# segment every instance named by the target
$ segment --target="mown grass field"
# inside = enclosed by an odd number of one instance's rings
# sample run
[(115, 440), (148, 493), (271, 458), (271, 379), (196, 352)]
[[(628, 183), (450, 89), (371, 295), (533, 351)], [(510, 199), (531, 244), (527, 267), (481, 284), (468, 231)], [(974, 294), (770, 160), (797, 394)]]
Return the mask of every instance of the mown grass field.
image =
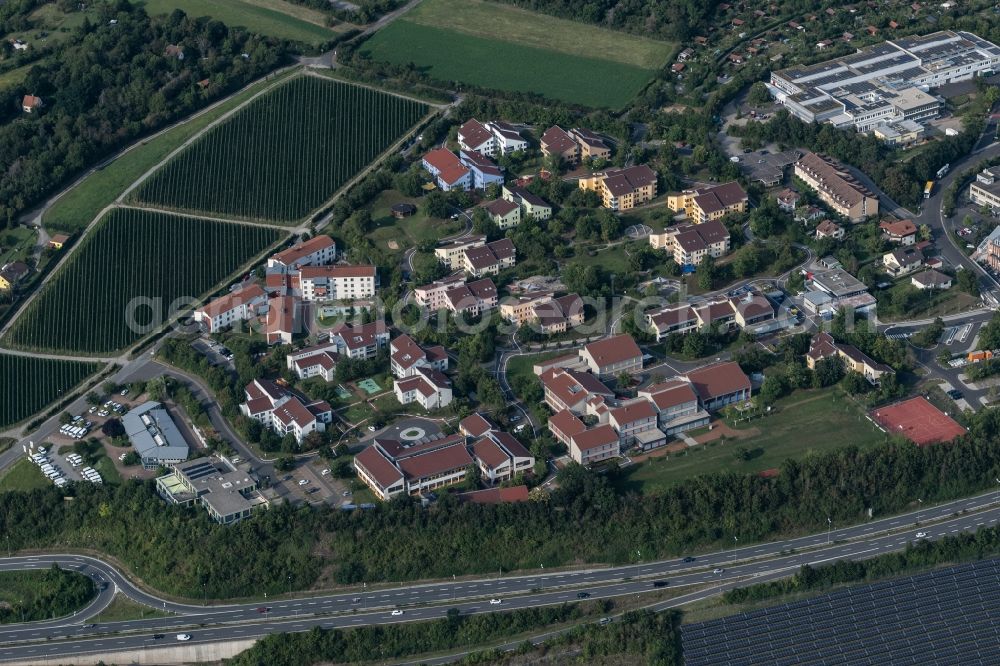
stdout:
[(633, 98), (667, 61), (673, 45), (499, 4), (471, 0), (427, 0), (401, 18), (376, 33), (362, 48), (362, 52), (377, 60), (403, 65), (411, 63), (435, 79), (447, 82), (455, 81), (488, 88), (540, 94), (551, 98), (592, 107), (620, 108)]
[(325, 25), (326, 16), (321, 12), (304, 6), (278, 0), (200, 0), (145, 0), (144, 5), (148, 14), (153, 15), (170, 13), (176, 9), (180, 9), (193, 18), (207, 16), (221, 21), (230, 27), (242, 27), (259, 34), (315, 45), (324, 43), (351, 26), (347, 24), (340, 24), (331, 28)]
[(48, 283), (16, 321), (3, 341), (21, 349), (101, 354), (118, 351), (130, 346), (170, 318), (172, 309), (185, 309), (283, 237), (280, 231), (264, 227), (225, 223), (128, 208), (117, 208), (110, 211)]
[[(684, 455), (671, 455), (666, 458), (656, 458), (625, 468), (613, 482), (619, 490), (646, 493), (659, 491), (698, 475), (720, 472), (753, 473), (776, 468), (786, 459), (799, 459), (814, 453), (823, 453), (849, 445), (869, 447), (885, 441), (885, 435), (866, 419), (862, 409), (836, 389), (824, 389), (797, 392), (779, 401), (770, 415), (742, 424), (737, 428), (750, 436), (688, 448)], [(741, 448), (750, 452), (750, 460), (743, 460), (739, 454)]]
[(132, 195), (135, 201), (166, 208), (248, 219), (290, 223), (300, 220), (324, 203), (343, 185), (402, 136), (428, 112), (428, 105), (365, 87), (312, 76), (301, 76), (293, 79), (249, 104), (222, 124), (217, 125), (143, 182)]
[(50, 483), (33, 462), (26, 458), (21, 458), (4, 472), (0, 473), (0, 493), (12, 491), (27, 491), (48, 487)]
[(145, 140), (104, 167), (91, 173), (76, 186), (58, 199), (43, 215), (43, 224), (46, 229), (71, 232), (82, 230), (133, 183), (139, 175), (154, 167), (186, 141), (223, 115), (281, 77), (288, 77), (292, 73), (286, 73), (277, 79), (269, 81), (262, 79), (215, 107), (175, 126), (149, 140)]
[(0, 386), (5, 387), (0, 393), (0, 428), (15, 423), (31, 416), (70, 391), (88, 377), (99, 371), (102, 364), (59, 360), (7, 354), (0, 354)]

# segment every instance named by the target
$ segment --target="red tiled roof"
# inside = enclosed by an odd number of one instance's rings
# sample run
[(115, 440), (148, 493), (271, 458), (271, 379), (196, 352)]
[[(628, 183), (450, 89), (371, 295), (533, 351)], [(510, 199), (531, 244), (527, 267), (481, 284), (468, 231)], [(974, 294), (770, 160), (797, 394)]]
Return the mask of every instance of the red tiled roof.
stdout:
[(650, 386), (640, 392), (648, 394), (649, 398), (658, 409), (662, 411), (678, 405), (697, 401), (697, 397), (690, 383), (678, 380), (671, 380), (663, 383)]
[(464, 444), (456, 444), (425, 453), (408, 457), (397, 463), (409, 479), (420, 479), (461, 469), (474, 463)]
[(600, 368), (642, 357), (642, 353), (632, 337), (626, 333), (616, 336), (603, 339), (586, 345), (584, 349), (595, 361)]
[(623, 425), (636, 422), (637, 421), (655, 418), (656, 414), (651, 404), (645, 400), (639, 400), (634, 402), (611, 410), (611, 416), (619, 425)]
[(344, 265), (339, 265), (337, 266), (306, 266), (301, 268), (299, 272), (301, 279), (333, 278), (375, 278), (376, 270), (375, 266), (365, 265), (350, 266)]
[(554, 125), (546, 130), (541, 137), (541, 144), (546, 147), (548, 151), (561, 154), (576, 149), (576, 143), (567, 132), (557, 125)]
[(741, 390), (750, 390), (751, 386), (750, 381), (737, 363), (733, 362), (722, 362), (700, 368), (691, 372), (687, 376), (701, 400), (705, 401)]
[(472, 446), (474, 455), (488, 467), (492, 469), (496, 469), (505, 463), (509, 462), (510, 458), (504, 450), (495, 442), (491, 439), (485, 437), (476, 441)]
[(474, 413), (460, 421), (460, 429), (465, 432), (470, 436), (475, 438), (483, 436), (488, 432), (494, 429), (493, 424), (485, 417), (478, 413)]
[(895, 237), (903, 237), (915, 234), (917, 229), (913, 222), (907, 218), (900, 220), (885, 220), (880, 223), (880, 229), (888, 235)]
[(288, 266), (294, 265), (298, 261), (306, 256), (335, 245), (334, 241), (327, 235), (317, 235), (310, 239), (292, 246), (284, 250), (273, 255), (272, 259)]
[(273, 417), (285, 425), (289, 425), (293, 422), (300, 427), (305, 427), (316, 420), (314, 416), (299, 399), (293, 396), (288, 400), (274, 409)]
[(260, 299), (262, 302), (266, 295), (264, 291), (259, 285), (254, 284), (231, 292), (225, 295), (212, 300), (198, 310), (209, 317), (214, 317), (242, 306), (254, 300)]
[(508, 502), (521, 502), (529, 500), (529, 492), (527, 486), (521, 484), (520, 486), (501, 488), (491, 488), (483, 490), (461, 493), (458, 496), (459, 499), (475, 503), (486, 504), (494, 504)]
[(506, 432), (499, 431), (493, 433), (492, 436), (507, 452), (516, 457), (531, 457), (531, 453), (511, 434)]
[(485, 211), (492, 216), (498, 216), (503, 217), (520, 208), (517, 204), (505, 199), (497, 199), (482, 205)]
[(563, 403), (567, 405), (574, 405), (585, 399), (592, 394), (614, 396), (613, 392), (595, 377), (589, 373), (579, 372), (562, 368), (551, 368), (540, 374), (540, 380), (545, 388), (552, 393)]
[(619, 442), (619, 436), (610, 425), (604, 424), (585, 431), (572, 437), (573, 442), (581, 452)]
[(555, 428), (565, 436), (571, 438), (586, 430), (586, 425), (578, 417), (568, 410), (564, 409), (549, 417), (548, 422), (549, 429)]
[(473, 149), (477, 148), (492, 139), (492, 134), (483, 124), (474, 118), (472, 118), (464, 123), (458, 130), (458, 137), (463, 143)]
[(383, 488), (387, 488), (399, 482), (404, 478), (402, 473), (379, 451), (377, 446), (373, 445), (366, 448), (355, 456), (355, 465), (361, 465), (374, 480)]

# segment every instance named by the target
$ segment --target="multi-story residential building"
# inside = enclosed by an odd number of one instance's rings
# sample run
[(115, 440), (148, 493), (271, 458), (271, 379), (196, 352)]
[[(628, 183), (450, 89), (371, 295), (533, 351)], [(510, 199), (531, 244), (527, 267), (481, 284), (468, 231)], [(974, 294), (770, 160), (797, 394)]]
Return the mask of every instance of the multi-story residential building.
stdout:
[(883, 220), (879, 226), (883, 236), (890, 242), (905, 246), (911, 245), (915, 244), (916, 240), (917, 228), (912, 220), (906, 219), (900, 220)]
[(469, 453), (463, 435), (453, 435), (434, 441), (407, 447), (398, 441), (378, 438), (368, 447), (355, 456), (354, 466), (359, 477), (380, 499), (385, 500), (404, 492), (410, 495), (419, 495), (464, 481), (467, 469), (476, 463)]
[(313, 301), (357, 300), (374, 297), (376, 288), (376, 268), (372, 266), (306, 266), (299, 269), (299, 283), (303, 301)]
[(806, 152), (794, 165), (794, 174), (818, 193), (821, 200), (837, 213), (854, 222), (859, 222), (870, 216), (878, 215), (879, 205), (877, 196), (852, 176), (848, 171), (831, 160), (811, 152)]
[(483, 205), (483, 209), (500, 230), (505, 230), (516, 226), (521, 222), (522, 209), (520, 205), (512, 201), (500, 198), (489, 202)]
[(268, 299), (266, 316), (264, 324), (264, 334), (268, 344), (291, 344), (294, 336), (301, 330), (301, 314), (299, 305), (293, 296), (280, 296)]
[(311, 266), (326, 265), (332, 263), (336, 257), (336, 244), (329, 235), (318, 235), (308, 240), (300, 242), (270, 257), (267, 264), (267, 271), (279, 273), (293, 273), (303, 266)]
[(281, 436), (293, 434), (297, 442), (301, 443), (306, 436), (312, 432), (323, 432), (328, 424), (332, 423), (332, 408), (324, 401), (317, 401), (307, 404), (297, 397), (269, 380), (257, 379), (245, 388), (245, 400), (239, 407), (243, 414), (258, 421)]
[(990, 167), (977, 174), (975, 181), (971, 183), (969, 191), (971, 201), (978, 206), (985, 206), (995, 210), (1000, 210), (1000, 167)]
[(661, 234), (650, 234), (649, 241), (653, 249), (662, 249), (671, 255), (675, 263), (681, 266), (697, 266), (706, 257), (719, 258), (728, 253), (731, 246), (730, 234), (725, 225), (716, 218), (699, 224), (685, 223), (669, 227)]
[(657, 413), (657, 426), (668, 436), (707, 425), (711, 419), (709, 413), (700, 407), (698, 397), (690, 383), (679, 379), (673, 379), (657, 384), (651, 385), (638, 392), (638, 396), (648, 400)]
[(726, 405), (749, 400), (751, 393), (751, 382), (736, 362), (719, 362), (702, 367), (687, 373), (684, 377), (691, 385), (696, 394), (703, 409), (710, 411), (717, 410)]
[(769, 85), (770, 93), (794, 115), (806, 122), (829, 123), (837, 127), (853, 127), (862, 132), (906, 120), (919, 122), (937, 116), (942, 100), (924, 91), (954, 82), (993, 72), (1000, 61), (1000, 48), (972, 33), (948, 30), (925, 35), (895, 39), (861, 49), (857, 53), (803, 67), (798, 66), (772, 72)]
[(426, 348), (422, 347), (408, 335), (403, 334), (392, 340), (390, 344), (390, 358), (392, 374), (398, 378), (405, 378), (416, 374), (419, 368), (429, 368), (442, 372), (447, 371), (449, 359), (445, 348), (439, 345)]
[(460, 153), (460, 161), (470, 172), (472, 189), (485, 189), (492, 184), (503, 185), (504, 177), (502, 171), (491, 159), (476, 151), (468, 151), (463, 149)]
[(615, 377), (622, 373), (630, 373), (642, 369), (642, 353), (632, 337), (626, 333), (593, 342), (579, 350), (579, 359), (586, 364), (590, 371), (599, 377)]
[(462, 268), (471, 276), (479, 278), (489, 275), (496, 275), (501, 271), (514, 266), (516, 262), (516, 249), (512, 241), (506, 237), (489, 243), (483, 246), (464, 249), (463, 264)]
[(582, 128), (574, 128), (569, 131), (569, 135), (578, 147), (578, 154), (580, 159), (610, 159), (611, 153), (611, 149), (600, 135), (590, 130)]
[(437, 186), (443, 191), (462, 190), (469, 190), (472, 186), (472, 176), (468, 167), (464, 165), (454, 153), (444, 147), (428, 152), (422, 159), (422, 166), (434, 179)]
[(257, 316), (265, 307), (267, 303), (267, 296), (262, 288), (258, 285), (254, 284), (230, 292), (223, 296), (213, 299), (200, 308), (194, 311), (193, 317), (195, 321), (203, 324), (209, 333), (215, 333), (237, 322), (247, 320)]
[(460, 272), (425, 285), (414, 288), (414, 297), (417, 303), (432, 310), (437, 310), (447, 307), (447, 301), (446, 292), (451, 289), (458, 287), (464, 286), (465, 281), (464, 274)]
[(337, 343), (328, 342), (321, 344), (315, 345), (291, 352), (286, 357), (286, 364), (288, 369), (293, 370), (299, 379), (305, 379), (316, 376), (322, 377), (327, 382), (334, 380), (336, 365), (340, 358), (338, 351)]
[(542, 334), (554, 334), (564, 332), (573, 326), (581, 325), (585, 318), (584, 302), (578, 294), (570, 294), (556, 298), (551, 292), (511, 298), (500, 305), (500, 314), (504, 319), (520, 326), (526, 324), (537, 325)]
[(474, 439), (478, 439), (493, 431), (499, 430), (495, 424), (487, 417), (479, 413), (474, 413), (459, 422), (459, 432), (468, 437)]
[(498, 298), (496, 286), (491, 279), (485, 278), (447, 289), (444, 295), (445, 302), (444, 307), (453, 313), (473, 316), (477, 316), (497, 306)]
[(577, 165), (580, 160), (580, 148), (572, 136), (558, 125), (554, 125), (546, 130), (541, 136), (540, 143), (541, 150), (544, 156), (558, 155), (567, 165)]
[(510, 184), (506, 184), (502, 190), (502, 196), (504, 200), (516, 204), (522, 209), (524, 218), (529, 218), (541, 221), (549, 219), (552, 215), (552, 206), (540, 197), (534, 194), (525, 188)]
[(816, 365), (820, 360), (831, 357), (838, 357), (842, 359), (847, 370), (857, 372), (863, 376), (873, 385), (878, 385), (883, 376), (894, 373), (891, 367), (873, 360), (853, 345), (837, 343), (829, 333), (822, 331), (814, 335), (810, 344), (810, 348), (806, 355), (807, 366), (811, 369), (815, 369)]
[(775, 309), (769, 300), (759, 293), (751, 292), (738, 297), (720, 298), (693, 306), (688, 304), (674, 304), (646, 314), (645, 320), (659, 342), (671, 334), (683, 334), (712, 327), (722, 332), (726, 332), (735, 329), (753, 329), (775, 318)]
[(536, 460), (527, 449), (513, 436), (508, 433), (499, 431), (492, 431), (475, 441), (471, 446), (471, 452), (481, 472), (482, 480), (488, 480), (490, 484), (501, 483), (512, 479), (518, 474), (527, 473), (531, 471)]
[(569, 448), (570, 457), (579, 464), (586, 465), (616, 457), (620, 454), (620, 443), (619, 434), (609, 424), (602, 424), (590, 429), (585, 430), (573, 436)]
[(368, 360), (376, 357), (379, 351), (389, 345), (390, 335), (388, 327), (382, 319), (365, 324), (354, 325), (347, 323), (341, 324), (332, 330), (329, 337), (330, 343), (335, 345), (335, 352), (341, 356), (357, 360)]
[(603, 206), (614, 211), (629, 210), (653, 199), (657, 192), (657, 177), (655, 172), (646, 165), (636, 165), (631, 167), (607, 169), (579, 179), (578, 184), (581, 189), (596, 191), (601, 198)]
[(566, 410), (581, 415), (585, 413), (587, 401), (593, 396), (614, 397), (614, 392), (593, 375), (588, 373), (566, 368), (553, 367), (544, 371), (539, 377), (543, 386), (545, 403), (555, 412)]
[(459, 128), (457, 136), (459, 147), (464, 150), (475, 151), (492, 158), (496, 153), (507, 154), (526, 149), (528, 145), (516, 128), (508, 123), (500, 121), (491, 121), (485, 124), (475, 119), (470, 119)]
[(696, 224), (701, 224), (711, 220), (719, 220), (729, 214), (746, 212), (748, 205), (748, 196), (738, 182), (734, 181), (723, 184), (686, 190), (674, 195), (668, 195), (667, 202), (667, 208), (677, 212), (684, 212), (689, 219)]
[(430, 367), (417, 367), (412, 374), (402, 379), (394, 379), (394, 392), (398, 401), (404, 405), (416, 402), (429, 411), (445, 407), (452, 402), (452, 393), (451, 382), (443, 373)]
[(645, 315), (646, 322), (656, 337), (657, 342), (661, 342), (668, 336), (672, 334), (683, 334), (700, 329), (702, 324), (697, 315), (694, 308), (687, 304), (677, 304), (668, 306)]
[(620, 446), (622, 450), (634, 444), (640, 433), (656, 430), (658, 420), (656, 411), (648, 400), (642, 398), (627, 402), (616, 408), (611, 408), (608, 413), (608, 422), (618, 434)]
[(501, 121), (494, 120), (488, 123), (487, 127), (492, 134), (494, 139), (497, 151), (504, 155), (515, 152), (526, 150), (528, 147), (528, 143), (521, 135), (519, 130), (511, 124)]
[(481, 235), (471, 235), (458, 240), (454, 241), (435, 249), (435, 255), (439, 262), (448, 266), (450, 270), (454, 271), (463, 270), (465, 261), (464, 256), (467, 249), (482, 247), (486, 245), (486, 237)]
[(547, 426), (555, 439), (570, 448), (574, 437), (584, 432), (587, 428), (586, 424), (575, 414), (566, 408), (558, 411), (548, 419)]

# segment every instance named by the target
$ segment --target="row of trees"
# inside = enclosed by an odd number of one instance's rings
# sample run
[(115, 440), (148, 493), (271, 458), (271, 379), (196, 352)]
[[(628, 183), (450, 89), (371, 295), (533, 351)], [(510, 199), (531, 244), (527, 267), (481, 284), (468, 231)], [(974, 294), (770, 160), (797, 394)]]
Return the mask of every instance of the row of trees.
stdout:
[[(144, 134), (148, 134), (271, 71), (285, 59), (285, 49), (279, 42), (240, 30), (231, 30), (218, 21), (190, 19), (178, 10), (166, 17), (149, 18), (144, 9), (121, 0), (99, 4), (77, 29), (29, 70), (23, 82), (0, 91), (0, 212), (0, 223), (12, 224), (19, 213), (32, 206), (86, 168)], [(40, 96), (46, 104), (40, 111), (22, 118), (21, 99), (26, 93)], [(185, 52), (184, 61), (164, 55), (167, 44), (179, 44)], [(8, 3), (4, 7), (19, 6), (18, 15), (31, 13), (34, 2)]]

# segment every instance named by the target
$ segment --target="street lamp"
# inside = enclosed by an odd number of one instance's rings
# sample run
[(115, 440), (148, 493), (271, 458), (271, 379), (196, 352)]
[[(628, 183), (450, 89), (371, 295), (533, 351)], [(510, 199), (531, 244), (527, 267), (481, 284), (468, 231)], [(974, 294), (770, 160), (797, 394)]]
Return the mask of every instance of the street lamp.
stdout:
[(736, 550), (738, 539), (738, 537), (734, 535), (733, 537), (734, 541), (733, 556), (733, 562), (735, 565), (736, 561)]
[(827, 521), (828, 519), (828, 544), (832, 543), (831, 542), (831, 541), (832, 519), (828, 516)]
[(917, 524), (919, 525), (923, 501), (922, 498), (918, 498), (917, 501), (919, 504), (920, 509), (919, 507), (917, 514), (916, 523)]
[(636, 551), (637, 555), (637, 571), (636, 575), (637, 579), (640, 575), (641, 569), (641, 552), (638, 548)]

